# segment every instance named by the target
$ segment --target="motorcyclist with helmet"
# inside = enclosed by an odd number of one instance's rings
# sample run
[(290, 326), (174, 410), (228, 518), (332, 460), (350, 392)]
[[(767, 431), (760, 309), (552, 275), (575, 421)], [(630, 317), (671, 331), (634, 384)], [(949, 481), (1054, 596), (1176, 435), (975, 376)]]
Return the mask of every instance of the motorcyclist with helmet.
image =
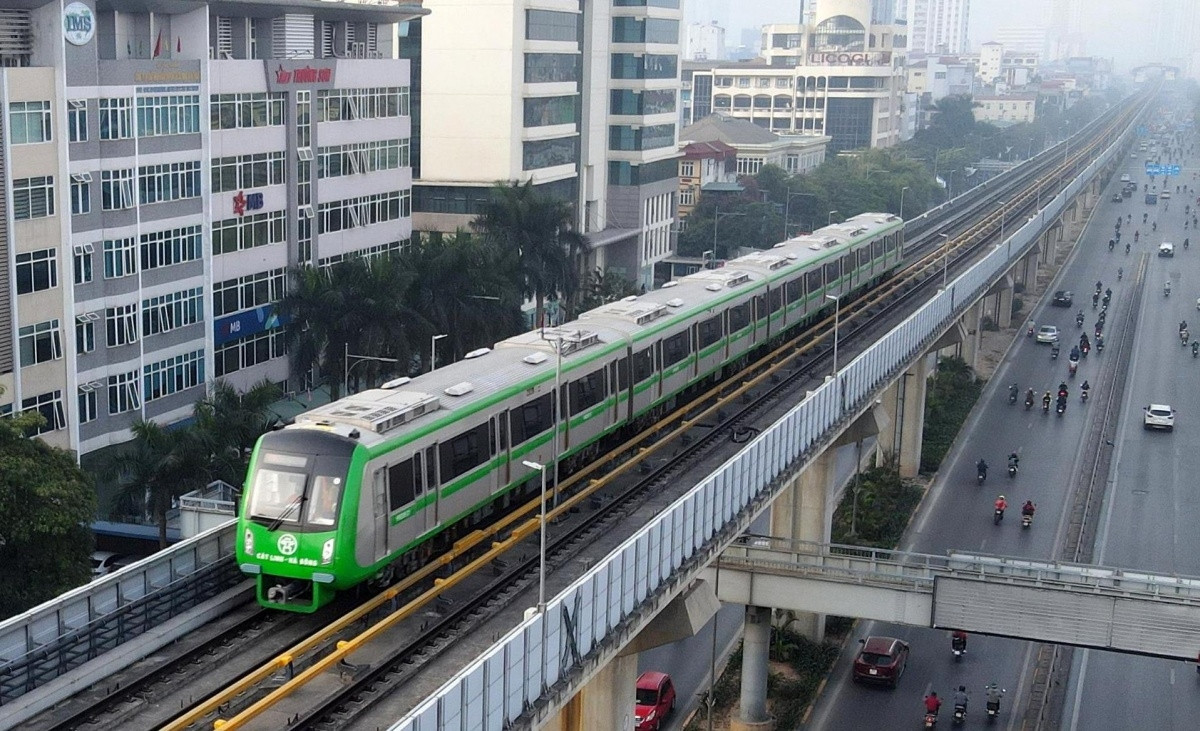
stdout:
[(926, 713), (936, 716), (940, 709), (942, 703), (940, 698), (938, 698), (936, 691), (931, 691), (929, 695), (925, 697), (924, 702)]
[(999, 495), (994, 504), (994, 508), (998, 516), (997, 521), (1003, 518), (1003, 515), (1008, 505), (1004, 495)]
[(954, 696), (954, 706), (956, 713), (961, 710), (962, 716), (966, 715), (967, 706), (969, 698), (965, 686), (960, 685)]
[(982, 480), (986, 478), (988, 467), (987, 462), (982, 458), (976, 463), (977, 473), (978, 477)]
[(1036, 509), (1036, 507), (1032, 500), (1027, 499), (1022, 508), (1021, 512), (1023, 516), (1029, 516), (1031, 519), (1034, 514)]

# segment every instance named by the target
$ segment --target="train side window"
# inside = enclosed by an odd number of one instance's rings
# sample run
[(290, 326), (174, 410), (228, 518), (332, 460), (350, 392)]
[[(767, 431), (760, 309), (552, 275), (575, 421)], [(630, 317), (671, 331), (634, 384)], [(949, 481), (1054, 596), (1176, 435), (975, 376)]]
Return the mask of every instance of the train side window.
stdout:
[(836, 261), (824, 264), (824, 280), (827, 287), (833, 287), (839, 278), (839, 263)]
[(571, 416), (577, 415), (584, 410), (600, 402), (606, 395), (604, 372), (602, 368), (569, 384), (570, 392), (569, 398)]
[(633, 370), (635, 383), (640, 383), (652, 377), (655, 372), (653, 354), (653, 349), (649, 347), (633, 354)]
[(510, 423), (512, 443), (514, 447), (524, 442), (528, 436), (525, 432), (524, 427), (524, 421), (522, 417), (522, 413), (524, 405), (511, 410), (507, 413), (507, 417)]
[(488, 451), (489, 424), (485, 423), (468, 430), (439, 445), (442, 483), (444, 484), (462, 475), (483, 463), (490, 455)]
[(807, 273), (807, 292), (810, 297), (818, 293), (822, 290), (823, 286), (822, 270), (818, 268)]
[(512, 410), (512, 445), (518, 445), (550, 428), (553, 421), (553, 399), (552, 394), (545, 394)]
[(748, 301), (740, 305), (733, 307), (728, 310), (729, 324), (729, 331), (731, 334), (739, 331), (749, 325), (750, 321), (750, 302)]
[(872, 242), (872, 258), (877, 259), (884, 255), (884, 239), (877, 239)]
[(802, 298), (803, 294), (803, 277), (787, 282), (786, 287), (786, 300), (789, 304), (793, 304)]
[(769, 291), (769, 309), (771, 313), (775, 313), (781, 309), (783, 305), (783, 287), (782, 283)]
[(394, 512), (415, 501), (417, 493), (417, 482), (414, 471), (414, 459), (408, 459), (388, 468), (388, 482), (390, 511)]
[(618, 390), (623, 391), (628, 389), (630, 384), (630, 376), (629, 372), (630, 364), (630, 357), (625, 357), (618, 360), (616, 364), (617, 378), (617, 386)]
[(711, 345), (719, 341), (722, 336), (720, 315), (717, 315), (699, 323), (698, 332), (698, 347), (703, 348)]
[(689, 332), (686, 330), (662, 341), (663, 353), (662, 359), (664, 369), (681, 361), (690, 354), (689, 339)]

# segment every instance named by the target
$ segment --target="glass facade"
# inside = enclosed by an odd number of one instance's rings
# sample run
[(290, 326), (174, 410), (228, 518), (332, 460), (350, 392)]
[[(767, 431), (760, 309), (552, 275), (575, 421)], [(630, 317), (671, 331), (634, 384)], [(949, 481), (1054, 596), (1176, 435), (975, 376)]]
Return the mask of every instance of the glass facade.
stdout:
[(873, 99), (857, 99), (829, 98), (824, 133), (833, 138), (829, 146), (831, 151), (838, 151), (869, 147), (871, 143), (871, 137), (874, 108)]
[(640, 18), (623, 16), (613, 18), (612, 39), (613, 43), (650, 43), (677, 44), (679, 37), (678, 21), (665, 19), (651, 18)]
[(680, 8), (680, 0), (613, 0), (613, 7), (656, 7), (678, 9)]
[(676, 102), (675, 91), (671, 89), (663, 90), (646, 90), (642, 91), (626, 89), (615, 89), (610, 92), (610, 113), (624, 115), (647, 115), (663, 113), (671, 113), (676, 111)]
[(580, 119), (578, 96), (565, 96), (530, 98), (524, 99), (524, 124), (525, 128), (564, 124), (578, 124)]
[(526, 53), (524, 81), (528, 83), (567, 82), (578, 82), (580, 78), (580, 67), (579, 58), (577, 54)]
[(611, 79), (672, 79), (678, 77), (678, 57), (673, 55), (618, 53), (613, 53), (611, 57)]
[(538, 40), (576, 42), (580, 34), (582, 16), (576, 13), (552, 11), (548, 10), (526, 10), (526, 40)]
[(673, 158), (665, 160), (638, 165), (624, 161), (609, 161), (609, 185), (642, 185), (678, 177), (678, 160)]
[(523, 170), (532, 170), (568, 164), (577, 164), (579, 157), (577, 136), (572, 137), (537, 141), (528, 141), (523, 143)]
[(628, 151), (637, 151), (673, 147), (675, 143), (675, 124), (670, 124), (636, 127), (626, 125), (611, 125), (609, 129), (610, 133), (609, 150)]

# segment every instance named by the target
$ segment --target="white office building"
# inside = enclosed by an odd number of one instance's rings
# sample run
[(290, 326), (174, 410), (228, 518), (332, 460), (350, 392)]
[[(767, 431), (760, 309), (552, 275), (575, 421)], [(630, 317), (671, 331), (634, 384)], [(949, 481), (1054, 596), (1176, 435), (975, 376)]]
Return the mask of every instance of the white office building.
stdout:
[(707, 23), (693, 23), (688, 25), (684, 56), (687, 61), (702, 61), (719, 60), (725, 58), (725, 29), (715, 22)]
[(912, 53), (939, 54), (954, 54), (966, 52), (968, 48), (967, 34), (970, 10), (970, 0), (908, 0), (906, 17), (909, 37), (908, 49)]

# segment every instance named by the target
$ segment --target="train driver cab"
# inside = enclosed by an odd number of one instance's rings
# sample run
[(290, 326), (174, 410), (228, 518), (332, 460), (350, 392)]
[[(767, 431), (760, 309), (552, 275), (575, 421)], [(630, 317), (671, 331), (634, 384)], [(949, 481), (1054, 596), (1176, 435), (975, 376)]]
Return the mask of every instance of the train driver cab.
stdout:
[(299, 455), (264, 449), (252, 474), (246, 503), (248, 519), (265, 526), (268, 531), (285, 530), (305, 532), (323, 532), (334, 530), (345, 484), (345, 470), (347, 466), (342, 460), (322, 455)]

